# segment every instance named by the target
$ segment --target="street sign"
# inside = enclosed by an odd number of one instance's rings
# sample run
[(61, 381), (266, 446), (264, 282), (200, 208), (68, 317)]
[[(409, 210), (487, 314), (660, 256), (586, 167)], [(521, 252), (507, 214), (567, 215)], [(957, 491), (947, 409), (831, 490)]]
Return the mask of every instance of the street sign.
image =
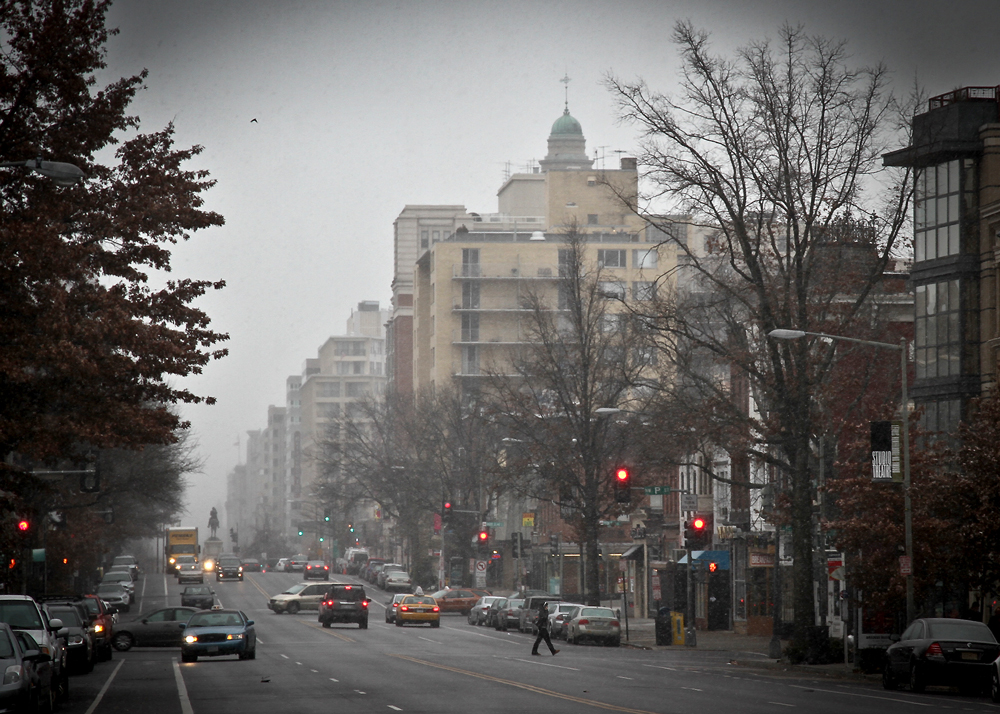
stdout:
[(680, 506), (682, 511), (698, 511), (698, 496), (695, 494), (681, 494), (680, 500), (681, 504)]
[(487, 561), (477, 560), (475, 564), (475, 579), (476, 587), (481, 588), (485, 587), (486, 581)]
[(912, 566), (912, 562), (910, 556), (899, 556), (899, 560), (900, 574), (906, 576), (913, 575)]
[(669, 495), (671, 492), (671, 486), (647, 486), (643, 489), (645, 495)]
[(504, 527), (504, 522), (500, 521), (484, 521), (483, 524), (485, 527), (500, 528)]
[(523, 512), (522, 515), (522, 527), (534, 528), (535, 516), (535, 512)]

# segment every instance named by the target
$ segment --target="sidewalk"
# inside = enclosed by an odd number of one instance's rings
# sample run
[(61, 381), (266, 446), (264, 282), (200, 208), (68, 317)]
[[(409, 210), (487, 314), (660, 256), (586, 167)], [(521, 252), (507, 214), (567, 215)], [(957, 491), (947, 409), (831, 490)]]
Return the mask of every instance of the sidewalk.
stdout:
[[(757, 636), (739, 635), (732, 631), (697, 630), (696, 647), (656, 645), (655, 630), (655, 621), (651, 619), (635, 620), (630, 619), (628, 624), (629, 636), (625, 640), (625, 627), (622, 621), (622, 646), (659, 651), (706, 651), (727, 652), (731, 654), (730, 665), (773, 671), (779, 671), (826, 678), (851, 679), (862, 681), (880, 681), (880, 675), (867, 675), (854, 670), (854, 666), (841, 663), (823, 665), (791, 664), (768, 657), (771, 638), (767, 636)], [(788, 641), (782, 641), (782, 650), (788, 645)]]

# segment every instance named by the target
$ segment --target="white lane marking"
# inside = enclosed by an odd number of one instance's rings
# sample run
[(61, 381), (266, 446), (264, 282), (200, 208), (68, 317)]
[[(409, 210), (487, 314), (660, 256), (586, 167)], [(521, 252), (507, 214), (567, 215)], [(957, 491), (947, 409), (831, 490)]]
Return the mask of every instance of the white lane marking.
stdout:
[(679, 687), (684, 690), (702, 692), (703, 690), (698, 688), (688, 687)]
[(280, 656), (285, 659), (289, 659), (288, 655), (282, 654)]
[(309, 670), (313, 673), (318, 673), (318, 670), (313, 669)]
[(402, 711), (402, 709), (396, 706), (392, 705), (386, 705), (389, 706), (387, 707), (396, 711)]
[(355, 692), (359, 694), (364, 695), (366, 694), (366, 692), (359, 690), (354, 690)]
[(787, 703), (770, 701), (766, 703), (770, 704), (788, 707), (795, 707), (796, 705), (791, 704)]
[(140, 594), (140, 601), (143, 597), (144, 599), (146, 585), (147, 583), (148, 578), (144, 577), (143, 578), (143, 585), (142, 590)]
[(339, 683), (339, 680), (338, 680), (334, 678), (329, 678), (331, 682)]
[(167, 575), (165, 571), (163, 575), (163, 579), (164, 597), (166, 598), (169, 596), (167, 579)]
[(256, 644), (264, 644), (264, 643), (258, 636), (255, 640)]
[(426, 638), (422, 636), (418, 636), (418, 640), (419, 639), (436, 644), (441, 644), (441, 642), (436, 641)]
[(471, 631), (462, 628), (446, 627), (446, 629), (465, 634), (478, 636), (490, 639), (494, 641), (499, 641), (520, 646), (524, 643), (520, 640), (511, 639), (509, 633), (506, 639), (500, 636)]
[(297, 661), (295, 662), (296, 664), (301, 666), (302, 664), (302, 662)]
[(655, 665), (644, 664), (643, 666), (653, 668), (657, 668), (672, 671), (679, 671), (675, 668)]
[(838, 694), (846, 696), (850, 696), (880, 700), (904, 703), (917, 706), (932, 707), (937, 706), (937, 704), (932, 704), (924, 703), (910, 699), (903, 699), (894, 697), (882, 696), (833, 690), (820, 689), (813, 687), (801, 685), (794, 685), (790, 684), (789, 687), (817, 692)]
[(124, 660), (120, 660), (117, 665), (98, 693), (91, 705), (86, 711), (85, 714), (92, 714), (97, 707), (119, 670), (124, 663)]
[(551, 667), (575, 671), (581, 671), (577, 668), (557, 665), (540, 662), (536, 660), (527, 660), (514, 658), (514, 660), (536, 665)]
[(174, 658), (173, 665), (182, 714), (193, 714), (193, 710), (189, 699), (187, 691), (181, 672), (178, 661)]
[(617, 678), (623, 679), (631, 681), (635, 681), (634, 680), (633, 678), (620, 675), (618, 675)]

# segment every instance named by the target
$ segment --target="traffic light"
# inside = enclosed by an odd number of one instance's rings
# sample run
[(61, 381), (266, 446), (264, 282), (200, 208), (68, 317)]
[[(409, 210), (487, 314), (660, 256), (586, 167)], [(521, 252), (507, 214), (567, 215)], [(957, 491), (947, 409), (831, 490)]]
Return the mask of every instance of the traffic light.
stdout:
[(711, 527), (709, 518), (706, 516), (700, 516), (696, 515), (685, 523), (685, 546), (689, 548), (703, 548), (711, 543)]
[(349, 522), (348, 527), (349, 532), (353, 533), (355, 532), (355, 528), (353, 524)]
[(100, 472), (95, 464), (92, 468), (84, 472), (80, 478), (80, 491), (87, 493), (95, 493), (100, 492)]
[(30, 522), (26, 519), (21, 519), (18, 523), (18, 529), (22, 534), (26, 534), (30, 528)]
[(300, 536), (300, 537), (304, 535), (304, 530), (300, 527), (297, 532), (298, 536)]
[(620, 467), (615, 470), (613, 487), (615, 495), (615, 502), (620, 503), (629, 503), (631, 499), (631, 476), (627, 467)]
[(480, 530), (477, 537), (477, 541), (480, 546), (484, 546), (488, 545), (489, 541), (489, 534), (488, 530), (484, 528), (485, 529)]
[(331, 509), (327, 508), (324, 511), (324, 521), (328, 523), (329, 522), (331, 521)]
[(445, 523), (450, 523), (453, 510), (453, 506), (451, 502), (447, 500), (445, 500), (442, 505), (442, 521)]
[(521, 557), (521, 532), (515, 532), (511, 534), (512, 548), (512, 557), (516, 559)]

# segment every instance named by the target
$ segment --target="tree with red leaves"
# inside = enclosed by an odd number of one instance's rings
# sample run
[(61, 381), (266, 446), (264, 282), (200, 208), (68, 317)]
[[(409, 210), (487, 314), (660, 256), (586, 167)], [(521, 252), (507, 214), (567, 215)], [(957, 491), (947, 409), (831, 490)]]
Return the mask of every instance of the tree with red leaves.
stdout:
[(86, 178), (72, 187), (60, 187), (44, 177), (19, 168), (0, 168), (0, 456), (15, 452), (35, 459), (67, 456), (82, 445), (125, 448), (173, 441), (183, 424), (171, 404), (214, 401), (173, 385), (171, 379), (200, 372), (206, 363), (227, 353), (216, 346), (228, 337), (210, 329), (208, 316), (192, 304), (208, 291), (223, 288), (224, 282), (165, 277), (172, 267), (170, 245), (189, 238), (193, 231), (223, 224), (222, 216), (203, 209), (202, 193), (213, 185), (206, 172), (184, 168), (202, 147), (179, 149), (173, 146), (173, 125), (151, 134), (139, 133), (139, 119), (126, 113), (131, 100), (144, 83), (146, 71), (95, 90), (95, 73), (105, 68), (106, 41), (118, 31), (104, 27), (109, 3), (95, 0), (0, 0), (0, 162), (39, 158), (76, 164)]

